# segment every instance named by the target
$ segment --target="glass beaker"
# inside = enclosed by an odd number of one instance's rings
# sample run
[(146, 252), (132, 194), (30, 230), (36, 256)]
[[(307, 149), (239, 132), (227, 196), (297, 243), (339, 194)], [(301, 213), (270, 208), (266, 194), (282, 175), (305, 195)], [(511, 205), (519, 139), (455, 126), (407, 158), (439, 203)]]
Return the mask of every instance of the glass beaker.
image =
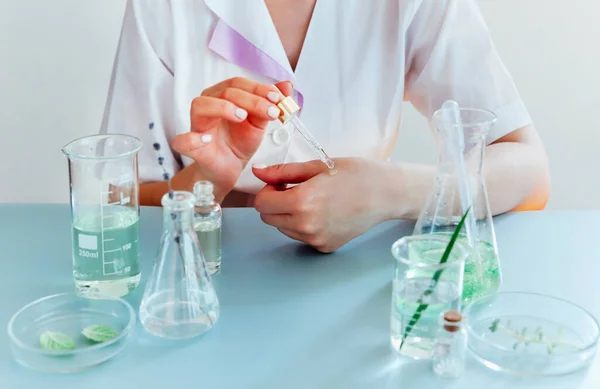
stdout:
[(195, 337), (211, 329), (219, 318), (220, 305), (210, 277), (207, 271), (205, 260), (199, 245), (197, 236), (193, 227), (195, 196), (191, 193), (183, 191), (174, 191), (163, 196), (162, 201), (164, 216), (163, 220), (164, 228), (152, 274), (147, 283), (140, 309), (140, 320), (145, 329), (153, 335), (170, 339), (181, 339)]
[[(445, 114), (442, 108), (433, 114), (438, 144), (438, 163), (436, 176), (429, 195), (414, 228), (414, 234), (452, 235), (466, 210), (461, 203), (459, 187), (468, 188), (470, 211), (465, 222), (465, 227), (459, 239), (462, 243), (471, 247), (470, 253), (466, 261), (463, 291), (463, 304), (467, 304), (474, 299), (495, 293), (499, 288), (502, 280), (496, 239), (484, 176), (484, 167), (483, 162), (486, 137), (497, 119), (494, 113), (482, 109), (462, 108), (457, 121), (448, 121), (452, 115)], [(463, 156), (465, 178), (468, 182), (460, 183), (461, 175), (457, 171), (455, 152)], [(456, 151), (457, 144), (452, 136), (458, 133), (464, 134), (464, 149)]]
[(138, 152), (142, 146), (141, 141), (134, 137), (124, 135), (112, 134), (87, 136), (73, 141), (63, 147), (62, 151), (68, 158), (71, 210), (73, 273), (76, 289), (81, 295), (90, 295), (97, 294), (120, 297), (126, 295), (138, 286), (140, 279), (139, 245)]
[(442, 257), (451, 239), (450, 235), (433, 236), (428, 234), (403, 237), (392, 245), (392, 253), (395, 259), (391, 310), (390, 339), (392, 348), (401, 354), (416, 359), (431, 359), (434, 354), (440, 313), (451, 310), (460, 310), (465, 260), (468, 254), (468, 247), (457, 240), (454, 245), (446, 262), (441, 263)]

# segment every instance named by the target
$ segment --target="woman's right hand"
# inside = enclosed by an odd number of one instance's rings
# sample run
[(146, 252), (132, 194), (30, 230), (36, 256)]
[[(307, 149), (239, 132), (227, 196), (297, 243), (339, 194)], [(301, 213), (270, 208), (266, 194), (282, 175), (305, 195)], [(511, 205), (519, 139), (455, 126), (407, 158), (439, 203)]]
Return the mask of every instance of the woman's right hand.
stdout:
[(172, 142), (172, 148), (177, 152), (194, 160), (196, 164), (195, 169), (198, 177), (212, 182), (215, 188), (215, 196), (220, 200), (233, 188), (243, 170), (260, 145), (266, 128), (269, 122), (278, 118), (281, 112), (276, 105), (282, 98), (280, 91), (285, 96), (291, 95), (293, 88), (291, 83), (287, 81), (272, 85), (264, 84), (242, 78), (232, 78), (204, 90), (201, 95), (193, 100), (191, 107), (191, 129), (189, 133), (177, 135)]

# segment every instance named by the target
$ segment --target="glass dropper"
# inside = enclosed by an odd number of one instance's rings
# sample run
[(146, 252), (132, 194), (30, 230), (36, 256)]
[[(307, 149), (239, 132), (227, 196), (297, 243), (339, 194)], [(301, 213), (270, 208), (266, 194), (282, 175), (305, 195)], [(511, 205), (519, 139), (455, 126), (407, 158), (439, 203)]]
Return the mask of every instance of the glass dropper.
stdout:
[(301, 135), (317, 156), (329, 169), (331, 174), (335, 174), (335, 163), (327, 154), (315, 138), (308, 130), (299, 118), (298, 113), (301, 108), (290, 95), (279, 102), (278, 106), (282, 112), (279, 119), (282, 124), (291, 123), (294, 127)]

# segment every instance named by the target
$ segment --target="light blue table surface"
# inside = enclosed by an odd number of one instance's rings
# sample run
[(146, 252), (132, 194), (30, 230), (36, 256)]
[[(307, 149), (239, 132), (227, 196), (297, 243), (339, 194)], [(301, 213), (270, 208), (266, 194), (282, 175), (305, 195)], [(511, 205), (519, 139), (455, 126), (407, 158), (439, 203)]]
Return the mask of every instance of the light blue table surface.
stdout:
[[(122, 354), (98, 368), (73, 375), (42, 374), (22, 367), (12, 359), (5, 327), (13, 313), (25, 304), (40, 297), (72, 290), (71, 265), (70, 215), (68, 205), (7, 205), (0, 205), (0, 318), (4, 326), (0, 336), (0, 388), (86, 389), (219, 388), (268, 389), (407, 388), (430, 389), (455, 388), (467, 389), (522, 388), (600, 388), (600, 356), (589, 369), (566, 377), (550, 379), (525, 379), (496, 373), (469, 359), (466, 373), (461, 379), (448, 381), (435, 378), (427, 362), (404, 361), (393, 354), (388, 345), (392, 268), (391, 245), (397, 239), (411, 232), (412, 225), (405, 222), (388, 222), (377, 227), (332, 255), (322, 255), (283, 236), (276, 230), (262, 223), (253, 209), (229, 209), (225, 211), (223, 261), (222, 271), (214, 280), (221, 304), (221, 317), (212, 331), (194, 341), (168, 342), (147, 335), (138, 323), (134, 339)], [(495, 220), (504, 277), (503, 291), (517, 290), (547, 293), (573, 301), (600, 317), (599, 212), (541, 212), (505, 215)], [(157, 248), (162, 226), (162, 209), (142, 208), (141, 224), (143, 279), (141, 287), (126, 299), (137, 309)]]

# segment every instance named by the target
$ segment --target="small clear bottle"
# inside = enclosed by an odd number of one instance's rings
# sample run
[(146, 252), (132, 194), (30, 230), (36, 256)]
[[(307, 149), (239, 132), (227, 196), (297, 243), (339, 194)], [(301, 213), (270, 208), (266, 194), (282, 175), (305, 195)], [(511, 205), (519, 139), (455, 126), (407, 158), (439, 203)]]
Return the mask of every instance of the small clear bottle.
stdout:
[(209, 330), (214, 326), (220, 315), (220, 304), (205, 263), (193, 226), (195, 198), (191, 192), (176, 191), (164, 195), (162, 201), (164, 216), (164, 229), (152, 274), (147, 283), (139, 313), (141, 323), (148, 332), (156, 336), (171, 339), (183, 339), (198, 336)]
[(444, 378), (456, 378), (460, 377), (464, 370), (466, 350), (467, 346), (467, 334), (463, 324), (463, 317), (458, 311), (446, 311), (440, 318), (440, 326), (436, 343), (434, 354), (432, 361), (432, 367), (435, 374)]
[(222, 207), (214, 200), (213, 185), (211, 182), (203, 180), (195, 183), (193, 190), (196, 198), (194, 213), (194, 230), (195, 230), (206, 261), (208, 273), (212, 275), (218, 273), (221, 267), (222, 253), (221, 234), (222, 236)]

